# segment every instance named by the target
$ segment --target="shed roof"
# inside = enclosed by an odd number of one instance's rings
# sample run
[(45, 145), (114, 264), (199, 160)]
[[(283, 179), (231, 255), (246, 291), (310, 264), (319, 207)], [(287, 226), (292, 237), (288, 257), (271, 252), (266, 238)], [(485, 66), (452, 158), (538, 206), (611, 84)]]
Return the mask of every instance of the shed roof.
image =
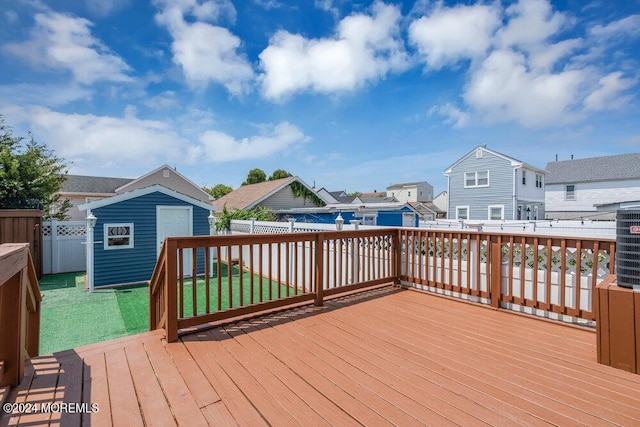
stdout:
[(548, 172), (546, 178), (546, 184), (586, 182), (640, 179), (640, 153), (626, 154), (598, 157), (551, 162), (547, 163), (546, 168)]
[(155, 192), (159, 192), (183, 201), (192, 205), (197, 206), (210, 211), (216, 211), (217, 209), (212, 205), (173, 190), (158, 184), (118, 194), (113, 196), (79, 205), (78, 209), (82, 211), (87, 210), (95, 209), (128, 200)]
[(115, 193), (116, 189), (135, 180), (127, 178), (104, 177), (77, 175), (67, 175), (64, 183), (61, 189), (61, 193), (89, 193), (102, 194)]

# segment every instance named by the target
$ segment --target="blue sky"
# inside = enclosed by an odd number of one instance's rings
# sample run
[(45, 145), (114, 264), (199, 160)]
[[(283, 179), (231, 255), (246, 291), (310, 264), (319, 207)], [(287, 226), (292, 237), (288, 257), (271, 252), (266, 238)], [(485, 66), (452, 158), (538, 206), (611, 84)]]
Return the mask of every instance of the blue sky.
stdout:
[(279, 167), (328, 190), (381, 191), (393, 183), (427, 180), (438, 192), (447, 188), (443, 170), (479, 144), (542, 168), (555, 159), (581, 158), (640, 151), (640, 0), (586, 2), (581, 0), (458, 1), (226, 0), (84, 0), (70, 1), (0, 0), (0, 113), (18, 136), (29, 132), (71, 163), (70, 173), (107, 176), (136, 177), (167, 163), (199, 185), (226, 184), (236, 188), (252, 168), (261, 168), (268, 174)]

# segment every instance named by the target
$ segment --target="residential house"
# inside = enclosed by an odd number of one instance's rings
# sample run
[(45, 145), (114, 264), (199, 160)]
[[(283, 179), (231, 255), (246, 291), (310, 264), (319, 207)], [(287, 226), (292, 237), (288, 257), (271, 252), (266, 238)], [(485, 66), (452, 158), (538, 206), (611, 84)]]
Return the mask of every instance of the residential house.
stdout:
[(637, 208), (640, 204), (640, 153), (631, 153), (618, 155), (550, 162), (546, 166), (547, 171), (545, 196), (546, 214), (546, 219), (615, 219), (615, 210), (619, 208)]
[[(160, 185), (155, 184), (80, 205), (78, 208), (96, 221), (92, 233), (88, 233), (87, 256), (87, 280), (89, 288), (111, 286), (144, 282), (150, 279), (165, 238), (175, 236), (201, 236), (210, 234), (209, 216), (215, 208), (211, 204)], [(183, 266), (186, 275), (191, 275), (193, 261), (190, 253), (185, 252)], [(204, 267), (204, 261), (200, 253), (197, 266), (200, 273)]]
[(448, 200), (448, 191), (443, 191), (434, 197), (432, 201), (436, 208), (440, 211), (439, 218), (447, 218)]
[(430, 202), (433, 198), (434, 190), (432, 185), (425, 181), (420, 182), (415, 182), (395, 184), (387, 187), (386, 191), (387, 197), (395, 197), (398, 201), (407, 203), (410, 202)]
[(275, 211), (282, 220), (293, 218), (298, 222), (332, 224), (334, 223), (339, 214), (348, 225), (352, 221), (359, 221), (361, 225), (376, 226), (393, 226), (418, 227), (419, 213), (410, 204), (396, 201), (390, 202), (377, 201), (372, 203), (368, 202), (329, 204), (323, 207), (282, 209)]
[(72, 207), (66, 212), (70, 220), (75, 221), (80, 221), (85, 219), (86, 214), (78, 209), (78, 206), (88, 202), (101, 199), (115, 195), (118, 188), (134, 180), (127, 178), (101, 177), (78, 175), (67, 175), (66, 180), (59, 193), (61, 197), (70, 200)]
[(238, 209), (243, 210), (249, 210), (256, 207), (265, 207), (274, 210), (295, 208), (314, 207), (334, 201), (325, 199), (323, 193), (317, 193), (309, 186), (296, 176), (254, 184), (242, 186), (228, 194), (219, 198), (212, 202), (218, 211), (225, 209), (230, 210)]
[(466, 154), (446, 169), (444, 173), (448, 180), (448, 215), (450, 219), (471, 220), (532, 220), (544, 218), (545, 204), (544, 190), (545, 182), (545, 171), (516, 159), (483, 146), (478, 146)]
[(170, 166), (164, 165), (136, 179), (72, 175), (67, 175), (66, 180), (60, 192), (61, 197), (69, 199), (72, 205), (67, 214), (70, 220), (85, 220), (85, 213), (78, 210), (79, 205), (113, 196), (137, 189), (158, 184), (201, 201), (208, 202), (212, 199), (210, 195)]

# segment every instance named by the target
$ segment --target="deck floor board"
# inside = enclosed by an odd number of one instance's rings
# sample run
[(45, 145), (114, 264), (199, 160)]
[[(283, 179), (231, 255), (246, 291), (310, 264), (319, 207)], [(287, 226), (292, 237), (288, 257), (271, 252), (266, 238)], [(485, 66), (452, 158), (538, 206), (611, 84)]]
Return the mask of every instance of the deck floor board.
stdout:
[(640, 376), (597, 364), (595, 332), (415, 291), (386, 287), (329, 301), (323, 308), (303, 307), (186, 335), (175, 343), (167, 343), (161, 330), (35, 358), (28, 362), (24, 381), (8, 393), (8, 403), (98, 403), (99, 412), (74, 413), (0, 414), (0, 425), (83, 425), (87, 426), (152, 425), (416, 425), (515, 426), (573, 425), (640, 426)]

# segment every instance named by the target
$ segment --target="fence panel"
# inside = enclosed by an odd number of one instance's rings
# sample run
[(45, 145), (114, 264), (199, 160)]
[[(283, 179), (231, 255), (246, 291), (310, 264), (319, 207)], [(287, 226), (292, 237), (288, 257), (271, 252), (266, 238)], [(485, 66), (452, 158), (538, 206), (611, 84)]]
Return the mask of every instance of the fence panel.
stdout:
[(70, 272), (86, 271), (86, 250), (85, 246), (86, 238), (86, 223), (83, 221), (61, 221), (53, 220), (51, 221), (45, 221), (42, 228), (43, 250), (43, 268), (44, 274), (54, 274)]

